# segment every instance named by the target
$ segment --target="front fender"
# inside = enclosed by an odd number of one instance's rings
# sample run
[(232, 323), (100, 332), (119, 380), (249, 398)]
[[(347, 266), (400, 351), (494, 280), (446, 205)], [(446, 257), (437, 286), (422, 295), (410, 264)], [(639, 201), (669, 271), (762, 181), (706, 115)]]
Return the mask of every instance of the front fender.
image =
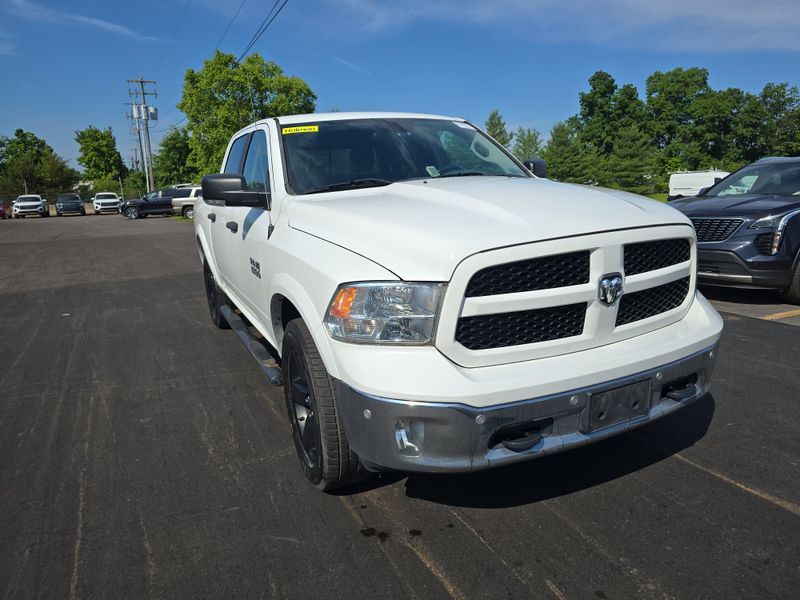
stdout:
[(215, 258), (211, 249), (210, 240), (208, 240), (207, 234), (196, 220), (195, 225), (196, 241), (201, 264), (204, 260), (208, 264), (213, 276), (217, 282), (221, 282), (221, 280)]
[(335, 378), (339, 377), (337, 363), (334, 357), (329, 336), (323, 324), (323, 316), (319, 314), (318, 310), (311, 298), (300, 283), (291, 276), (285, 273), (277, 273), (272, 281), (270, 297), (272, 299), (271, 306), (273, 335), (275, 340), (278, 353), (282, 354), (282, 343), (283, 331), (275, 326), (279, 316), (275, 314), (275, 299), (279, 297), (285, 298), (293, 304), (308, 327), (318, 351), (330, 376)]

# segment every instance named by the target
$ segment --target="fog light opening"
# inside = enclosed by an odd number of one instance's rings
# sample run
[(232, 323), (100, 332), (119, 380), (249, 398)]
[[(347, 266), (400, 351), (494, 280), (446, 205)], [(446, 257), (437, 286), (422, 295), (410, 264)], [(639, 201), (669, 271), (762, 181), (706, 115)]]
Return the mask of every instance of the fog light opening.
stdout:
[(553, 426), (553, 418), (547, 418), (503, 428), (495, 432), (490, 440), (489, 445), (491, 449), (501, 446), (511, 451), (518, 452), (529, 450), (541, 442), (544, 436), (552, 434)]
[(409, 457), (417, 457), (422, 454), (424, 441), (424, 422), (413, 420), (409, 421), (401, 420), (396, 423), (395, 432), (395, 437), (398, 449), (401, 455)]

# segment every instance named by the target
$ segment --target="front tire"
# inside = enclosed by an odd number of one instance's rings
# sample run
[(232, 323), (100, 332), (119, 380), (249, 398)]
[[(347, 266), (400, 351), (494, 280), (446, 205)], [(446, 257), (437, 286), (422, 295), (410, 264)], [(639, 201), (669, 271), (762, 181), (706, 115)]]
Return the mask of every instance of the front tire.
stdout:
[(320, 490), (328, 491), (354, 483), (364, 478), (366, 474), (355, 453), (350, 449), (336, 403), (334, 382), (329, 376), (308, 328), (302, 319), (294, 319), (286, 327), (283, 344), (284, 395), (298, 457), (307, 479)]
[(207, 298), (211, 319), (215, 326), (220, 329), (229, 329), (230, 326), (221, 313), (221, 307), (225, 302), (225, 295), (219, 287), (207, 262), (204, 262), (204, 280)]
[(193, 207), (187, 207), (183, 209), (182, 214), (183, 217), (188, 219), (193, 220), (194, 212), (194, 211)]
[(134, 220), (139, 218), (140, 216), (140, 212), (138, 208), (134, 207), (128, 207), (125, 211), (125, 216), (130, 220)]
[(790, 284), (781, 294), (784, 301), (791, 304), (800, 304), (800, 256), (795, 262), (795, 263)]

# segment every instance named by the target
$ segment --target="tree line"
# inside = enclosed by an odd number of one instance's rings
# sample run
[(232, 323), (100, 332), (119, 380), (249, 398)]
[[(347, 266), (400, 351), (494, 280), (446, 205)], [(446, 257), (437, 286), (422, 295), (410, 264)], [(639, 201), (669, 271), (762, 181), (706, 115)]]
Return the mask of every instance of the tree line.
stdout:
[[(676, 69), (665, 72), (656, 71), (647, 78), (644, 98), (633, 84), (618, 85), (611, 75), (600, 70), (588, 79), (588, 90), (578, 94), (579, 113), (553, 126), (546, 141), (537, 129), (520, 127), (509, 132), (498, 110), (492, 111), (485, 124), (487, 132), (521, 159), (542, 158), (548, 161), (550, 178), (561, 181), (605, 186), (645, 194), (666, 191), (668, 175), (674, 171), (719, 168), (731, 171), (766, 155), (800, 155), (800, 91), (787, 83), (768, 83), (757, 95), (734, 87), (715, 91), (708, 82), (708, 71), (702, 68)], [(238, 63), (233, 55), (215, 51), (199, 70), (186, 70), (182, 97), (177, 106), (186, 116), (186, 126), (171, 128), (161, 140), (153, 162), (157, 188), (181, 182), (199, 182), (201, 175), (218, 171), (229, 139), (236, 131), (257, 120), (281, 115), (314, 112), (317, 98), (307, 83), (298, 77), (288, 75), (276, 64), (255, 53)], [(70, 189), (80, 181), (93, 183), (80, 189), (85, 195), (99, 191), (123, 191), (126, 197), (141, 196), (146, 189), (144, 172), (127, 167), (116, 148), (116, 141), (111, 128), (88, 127), (75, 132), (83, 174), (69, 167), (42, 138), (20, 129), (10, 138), (0, 137), (0, 195), (15, 195), (23, 192), (49, 194)]]
[(552, 126), (547, 144), (541, 144), (541, 135), (534, 129), (520, 129), (515, 133), (508, 133), (498, 111), (492, 113), (486, 123), (487, 132), (514, 152), (519, 159), (543, 158), (549, 163), (549, 177), (560, 181), (599, 185), (645, 194), (666, 191), (669, 174), (678, 171), (718, 168), (733, 171), (764, 156), (800, 156), (800, 91), (787, 83), (768, 83), (757, 95), (734, 87), (715, 91), (708, 82), (709, 72), (702, 68), (676, 69), (666, 72), (656, 71), (647, 78), (643, 100), (633, 84), (619, 85), (609, 73), (599, 71), (590, 77), (588, 91), (579, 93), (579, 113)]

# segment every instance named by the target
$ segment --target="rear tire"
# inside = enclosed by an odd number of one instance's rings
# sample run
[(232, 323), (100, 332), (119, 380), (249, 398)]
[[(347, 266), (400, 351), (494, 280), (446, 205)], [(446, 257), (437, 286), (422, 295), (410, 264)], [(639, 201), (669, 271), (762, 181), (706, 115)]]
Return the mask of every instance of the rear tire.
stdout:
[(193, 207), (187, 207), (183, 209), (182, 214), (183, 217), (188, 219), (193, 220), (194, 212), (194, 211)]
[(306, 325), (300, 318), (291, 321), (286, 328), (283, 344), (284, 395), (298, 457), (307, 479), (320, 490), (328, 491), (355, 483), (368, 475), (359, 462), (357, 455), (350, 449), (338, 410), (335, 394), (335, 386), (327, 371)]
[(800, 304), (800, 256), (795, 262), (795, 263), (790, 284), (781, 294), (784, 301), (791, 304)]
[(215, 326), (220, 329), (230, 329), (230, 326), (221, 313), (221, 306), (226, 303), (225, 295), (219, 287), (207, 262), (204, 262), (204, 279), (207, 298), (211, 319)]

